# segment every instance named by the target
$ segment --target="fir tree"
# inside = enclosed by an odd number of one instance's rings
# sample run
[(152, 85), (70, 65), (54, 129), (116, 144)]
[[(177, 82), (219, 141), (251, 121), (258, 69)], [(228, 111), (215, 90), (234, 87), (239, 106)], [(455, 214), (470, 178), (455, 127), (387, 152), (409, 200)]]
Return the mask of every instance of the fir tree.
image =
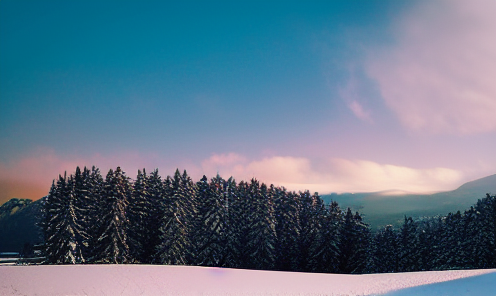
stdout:
[(299, 262), (298, 259), (298, 241), (301, 229), (298, 214), (298, 196), (293, 192), (288, 192), (283, 188), (271, 186), (270, 192), (271, 192), (274, 200), (275, 210), (276, 228), (275, 226), (277, 240), (275, 248), (275, 252), (277, 255), (275, 270), (294, 271), (298, 269)]
[(87, 259), (86, 263), (93, 263), (97, 260), (99, 248), (99, 239), (100, 235), (103, 231), (102, 221), (101, 217), (104, 217), (103, 189), (104, 181), (99, 169), (93, 166), (91, 171), (85, 168), (83, 172), (83, 177), (88, 190), (88, 196), (86, 208), (88, 213), (86, 217), (86, 233), (88, 234), (88, 238), (85, 243), (86, 249), (85, 255)]
[(147, 176), (144, 168), (142, 173), (139, 169), (136, 179), (133, 184), (133, 189), (130, 195), (128, 210), (129, 224), (128, 243), (132, 257), (136, 259), (137, 262), (141, 263), (145, 263), (147, 259), (145, 253), (145, 248), (149, 230), (147, 223), (151, 209), (149, 198)]
[(191, 240), (194, 223), (194, 217), (196, 210), (194, 201), (195, 189), (193, 185), (185, 170), (182, 176), (177, 169), (172, 180), (168, 177), (166, 181), (170, 194), (165, 197), (164, 208), (164, 215), (160, 229), (161, 235), (160, 234), (161, 244), (156, 248), (158, 249), (157, 256), (162, 264), (177, 265), (184, 265), (189, 264), (194, 256), (194, 249)]
[(419, 259), (419, 253), (417, 232), (416, 225), (411, 217), (408, 218), (405, 216), (403, 225), (400, 230), (399, 241), (399, 271), (406, 272), (418, 271), (420, 269), (418, 265)]
[(348, 207), (341, 229), (340, 238), (338, 247), (339, 253), (339, 264), (338, 268), (340, 273), (360, 273), (365, 270), (368, 256), (367, 252), (369, 248), (370, 232), (367, 225), (363, 222), (359, 213), (357, 211), (354, 215)]
[(196, 241), (197, 247), (197, 264), (205, 266), (223, 266), (225, 258), (226, 239), (227, 211), (224, 193), (225, 181), (218, 175), (209, 182), (205, 175), (197, 184), (198, 216), (194, 241)]
[(249, 186), (249, 191), (251, 202), (251, 215), (249, 221), (248, 241), (249, 257), (249, 268), (261, 270), (269, 270), (274, 268), (276, 256), (275, 251), (276, 236), (275, 227), (275, 223), (273, 201), (268, 192), (267, 186), (263, 182), (260, 186), (259, 181), (252, 179)]
[(102, 228), (103, 232), (99, 235), (99, 251), (97, 255), (97, 262), (106, 263), (128, 263), (132, 260), (129, 248), (127, 234), (129, 227), (129, 223), (127, 215), (128, 199), (131, 192), (131, 186), (129, 180), (119, 166), (114, 172), (111, 168), (108, 173), (104, 185), (104, 194), (102, 203), (104, 210), (102, 220)]
[(323, 272), (328, 273), (337, 272), (339, 263), (338, 261), (339, 255), (338, 247), (339, 239), (339, 229), (341, 218), (341, 211), (337, 203), (332, 202), (327, 209), (323, 202), (317, 194), (314, 195), (315, 220), (313, 228), (316, 233), (316, 237), (311, 247), (311, 257), (309, 258), (309, 262), (312, 272)]

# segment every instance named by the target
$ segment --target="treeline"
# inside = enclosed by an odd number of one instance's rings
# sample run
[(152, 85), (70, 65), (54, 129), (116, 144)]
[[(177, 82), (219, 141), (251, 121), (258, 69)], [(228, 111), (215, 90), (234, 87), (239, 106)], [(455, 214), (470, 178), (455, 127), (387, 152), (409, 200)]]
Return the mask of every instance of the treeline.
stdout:
[(110, 263), (171, 264), (290, 271), (338, 273), (375, 273), (478, 268), (496, 268), (496, 197), (488, 195), (464, 213), (459, 213), (416, 221), (407, 217), (398, 231), (389, 226), (373, 234), (358, 212), (354, 213), (349, 209), (341, 210), (336, 202), (325, 205), (317, 193), (288, 191), (281, 187), (269, 186), (254, 179), (237, 183), (232, 177), (226, 180), (217, 175), (210, 180), (205, 176), (195, 184), (184, 170), (162, 179), (157, 170), (149, 174), (139, 170), (134, 182), (119, 168), (109, 171), (104, 179), (97, 168), (81, 170), (78, 166), (74, 175), (59, 177), (43, 200), (42, 217), (39, 224), (43, 232), (47, 264)]
[(496, 196), (487, 194), (485, 198), (479, 200), (477, 204), (464, 212), (450, 213), (444, 216), (415, 221), (411, 218), (406, 218), (401, 228), (397, 231), (391, 226), (387, 226), (373, 237), (369, 257), (367, 272), (381, 273), (390, 272), (401, 272), (454, 269), (473, 269), (496, 268)]
[(341, 273), (360, 273), (365, 271), (370, 232), (359, 213), (352, 213), (350, 209), (343, 212), (335, 202), (326, 206), (317, 193), (303, 192), (291, 192), (281, 187), (269, 186), (254, 179), (249, 182), (237, 182), (232, 178), (225, 180), (218, 175), (210, 180), (205, 176), (195, 184), (185, 171), (181, 174), (178, 169), (173, 176), (162, 179), (156, 170), (149, 174), (139, 170), (135, 180), (131, 181), (120, 168), (109, 171), (104, 179), (97, 168), (81, 170), (78, 166), (74, 175), (60, 177), (53, 183), (49, 193), (43, 200), (41, 226), (44, 238), (47, 264), (108, 263), (130, 263), (191, 265), (270, 270)]

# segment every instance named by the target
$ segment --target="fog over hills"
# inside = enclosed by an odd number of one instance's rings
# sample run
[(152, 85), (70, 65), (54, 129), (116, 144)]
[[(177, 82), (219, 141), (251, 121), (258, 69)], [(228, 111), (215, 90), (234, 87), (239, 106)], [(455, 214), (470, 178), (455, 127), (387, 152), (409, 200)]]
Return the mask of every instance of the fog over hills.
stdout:
[(326, 202), (337, 201), (341, 208), (351, 207), (352, 209), (364, 214), (365, 221), (370, 224), (372, 230), (374, 230), (388, 224), (399, 226), (403, 221), (405, 215), (415, 218), (427, 216), (445, 215), (450, 212), (463, 211), (476, 203), (478, 199), (484, 198), (487, 193), (496, 193), (496, 174), (476, 180), (464, 184), (452, 191), (440, 192), (432, 194), (415, 194), (397, 190), (366, 193), (351, 193), (324, 195), (322, 197)]

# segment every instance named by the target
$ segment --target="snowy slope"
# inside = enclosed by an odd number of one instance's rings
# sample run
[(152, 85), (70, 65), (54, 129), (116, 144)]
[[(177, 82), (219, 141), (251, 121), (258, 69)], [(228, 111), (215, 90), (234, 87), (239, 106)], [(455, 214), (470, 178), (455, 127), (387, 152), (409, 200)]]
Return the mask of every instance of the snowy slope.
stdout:
[[(0, 295), (206, 295), (333, 295), (377, 295), (400, 289), (486, 274), (487, 276), (473, 278), (465, 282), (461, 280), (447, 283), (448, 288), (452, 283), (460, 284), (472, 291), (472, 295), (485, 295), (477, 293), (481, 289), (488, 289), (487, 282), (496, 283), (496, 270), (448, 271), (388, 274), (356, 275), (340, 275), (280, 272), (177, 266), (115, 265), (67, 265), (65, 266), (0, 266)], [(395, 295), (419, 295), (416, 291), (412, 294), (392, 294)], [(433, 295), (423, 291), (420, 295)], [(455, 292), (464, 289), (456, 288)]]

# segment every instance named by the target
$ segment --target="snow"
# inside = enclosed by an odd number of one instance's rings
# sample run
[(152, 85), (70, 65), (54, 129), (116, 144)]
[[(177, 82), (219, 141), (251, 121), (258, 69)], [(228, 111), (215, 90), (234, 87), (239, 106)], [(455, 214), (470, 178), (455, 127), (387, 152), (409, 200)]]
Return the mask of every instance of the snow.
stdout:
[[(185, 295), (253, 296), (270, 295), (297, 295), (301, 296), (334, 295), (379, 295), (400, 289), (391, 295), (496, 295), (496, 270), (432, 271), (426, 272), (360, 275), (317, 274), (305, 273), (264, 271), (199, 267), (152, 265), (54, 265), (50, 266), (0, 266), (0, 295)], [(437, 284), (417, 287), (415, 286), (437, 283)], [(467, 290), (469, 294), (459, 294)]]

